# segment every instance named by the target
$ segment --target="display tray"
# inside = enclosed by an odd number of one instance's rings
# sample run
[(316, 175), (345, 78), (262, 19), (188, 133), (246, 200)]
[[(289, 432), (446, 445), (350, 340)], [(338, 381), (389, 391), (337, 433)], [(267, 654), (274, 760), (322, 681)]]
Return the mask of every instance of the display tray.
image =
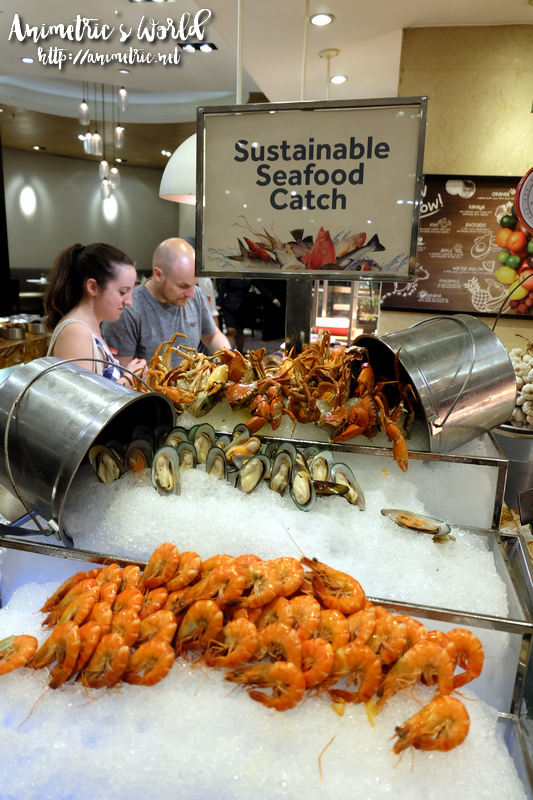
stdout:
[(528, 438), (533, 436), (533, 428), (526, 427), (522, 428), (519, 428), (510, 424), (504, 423), (506, 424), (499, 425), (495, 430), (504, 434), (508, 436), (520, 438)]

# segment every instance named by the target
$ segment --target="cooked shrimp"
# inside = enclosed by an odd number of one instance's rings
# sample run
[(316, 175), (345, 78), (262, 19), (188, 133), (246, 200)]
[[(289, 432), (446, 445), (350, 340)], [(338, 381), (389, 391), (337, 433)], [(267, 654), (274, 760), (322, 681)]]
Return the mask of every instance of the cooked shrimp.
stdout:
[(258, 636), (255, 625), (246, 618), (232, 619), (223, 629), (219, 641), (211, 641), (205, 654), (205, 663), (210, 667), (224, 667), (235, 668), (244, 664), (251, 658), (257, 646)]
[(327, 641), (331, 644), (334, 651), (348, 644), (350, 637), (350, 633), (348, 623), (346, 618), (340, 611), (334, 610), (321, 610), (320, 615), (320, 620), (312, 635), (315, 638), (321, 638)]
[(57, 661), (58, 670), (53, 675), (51, 687), (55, 688), (68, 679), (74, 670), (81, 646), (81, 640), (79, 628), (75, 623), (69, 621), (56, 628), (35, 654), (27, 666), (34, 669), (41, 669)]
[(137, 640), (140, 629), (141, 621), (134, 609), (130, 608), (119, 612), (112, 617), (111, 633), (118, 633), (122, 638), (128, 647), (132, 647)]
[(453, 642), (456, 648), (456, 661), (457, 665), (465, 670), (465, 671), (453, 677), (453, 689), (460, 688), (480, 675), (483, 667), (484, 659), (484, 654), (483, 647), (479, 639), (471, 632), (465, 629), (457, 628), (447, 632), (448, 638)]
[(79, 672), (86, 664), (94, 652), (101, 636), (101, 629), (97, 622), (89, 621), (79, 627), (81, 645), (78, 657), (73, 673)]
[(256, 650), (256, 658), (261, 659), (268, 655), (275, 660), (286, 661), (292, 663), (299, 669), (301, 669), (302, 654), (301, 642), (295, 630), (281, 623), (273, 623), (258, 632), (258, 642)]
[(447, 652), (455, 666), (456, 663), (456, 646), (446, 634), (439, 630), (428, 631), (428, 640), (435, 642)]
[(201, 566), (201, 558), (198, 553), (191, 551), (185, 551), (180, 553), (179, 558), (178, 569), (172, 578), (167, 582), (166, 587), (169, 592), (177, 590), (189, 585), (196, 579), (199, 574)]
[(80, 674), (80, 678), (84, 686), (96, 689), (113, 686), (119, 682), (128, 664), (129, 654), (129, 648), (118, 633), (110, 633), (102, 637), (89, 661)]
[(407, 615), (394, 615), (393, 617), (396, 622), (405, 624), (407, 637), (403, 653), (405, 652), (414, 645), (428, 638), (428, 632), (426, 627), (420, 622)]
[(113, 614), (116, 614), (131, 607), (139, 615), (143, 602), (143, 594), (138, 588), (130, 587), (117, 595), (115, 602), (112, 607)]
[(164, 587), (159, 587), (149, 591), (144, 597), (141, 608), (139, 612), (139, 617), (141, 620), (149, 616), (162, 608), (166, 603), (168, 596), (168, 590)]
[(155, 549), (142, 573), (139, 588), (143, 591), (155, 588), (164, 584), (173, 577), (178, 568), (179, 562), (179, 550), (173, 543), (164, 543)]
[(394, 753), (399, 754), (410, 746), (420, 750), (450, 751), (462, 743), (468, 734), (470, 723), (469, 715), (461, 701), (455, 698), (448, 696), (437, 695), (430, 703), (396, 729), (395, 735), (398, 739), (393, 748)]
[(261, 561), (260, 557), (252, 554), (244, 554), (234, 558), (233, 562), (242, 569), (243, 569), (257, 562)]
[(229, 611), (232, 620), (243, 619), (249, 620), (251, 622), (255, 625), (261, 613), (261, 606), (256, 608), (246, 608), (226, 609), (227, 613)]
[(263, 606), (259, 608), (260, 612), (255, 623), (257, 630), (260, 630), (268, 625), (275, 623), (283, 623), (292, 629), (294, 620), (294, 611), (289, 601), (284, 597), (278, 597)]
[(407, 640), (407, 632), (405, 624), (400, 622), (395, 622), (396, 618), (391, 614), (387, 614), (377, 618), (375, 628), (372, 636), (368, 639), (367, 644), (371, 650), (379, 655), (382, 664), (387, 665), (393, 663), (400, 655), (404, 651)]
[(50, 612), (65, 595), (78, 583), (83, 580), (87, 579), (87, 573), (83, 572), (79, 572), (64, 581), (52, 595), (48, 598), (43, 606), (40, 610), (41, 612), (46, 613)]
[(182, 611), (185, 612), (187, 604), (183, 599), (188, 589), (186, 586), (186, 588), (174, 591), (169, 594), (162, 610), (171, 611), (176, 618)]
[(213, 600), (199, 600), (192, 605), (185, 615), (178, 630), (176, 645), (176, 655), (182, 655), (190, 649), (206, 649), (212, 639), (217, 639), (223, 628), (223, 613)]
[(138, 588), (141, 578), (140, 568), (135, 565), (128, 565), (122, 569), (122, 579), (118, 591), (121, 592), (128, 588)]
[(329, 674), (334, 662), (334, 653), (330, 643), (320, 638), (312, 638), (302, 642), (302, 671), (306, 685), (309, 688), (320, 684)]
[[(64, 610), (84, 592), (93, 588), (97, 588), (99, 596), (100, 589), (94, 579), (86, 578), (77, 582), (56, 604), (52, 609), (42, 624), (43, 626), (52, 627), (56, 625)], [(98, 595), (96, 602), (100, 599)]]
[(299, 595), (289, 600), (293, 610), (294, 616), (294, 626), (301, 641), (309, 639), (313, 634), (320, 622), (321, 607), (318, 601), (313, 597), (309, 595)]
[(277, 567), (282, 585), (279, 591), (280, 596), (286, 597), (296, 592), (302, 583), (304, 575), (303, 565), (295, 558), (289, 557), (276, 558), (270, 562)]
[(86, 622), (96, 622), (100, 627), (102, 637), (110, 632), (113, 614), (113, 610), (109, 604), (103, 602), (99, 602), (95, 603), (88, 617)]
[(261, 688), (272, 689), (272, 694), (268, 695), (262, 692), (251, 690), (247, 691), (252, 699), (278, 711), (284, 711), (295, 707), (303, 696), (306, 686), (302, 672), (293, 664), (279, 661), (272, 664), (264, 664), (241, 668), (227, 674), (225, 680), (250, 686), (256, 686)]
[(436, 677), (440, 694), (450, 694), (453, 688), (453, 676), (454, 666), (448, 654), (434, 642), (424, 640), (411, 648), (394, 664), (383, 680), (377, 692), (379, 698), (376, 705), (381, 708), (392, 695), (416, 683), (423, 676), (427, 683), (432, 683)]
[(118, 589), (117, 583), (113, 581), (109, 581), (100, 587), (100, 600), (107, 603), (112, 606), (114, 603), (117, 595)]
[(150, 641), (155, 638), (162, 638), (170, 644), (171, 643), (177, 628), (177, 623), (173, 613), (170, 611), (159, 610), (141, 620), (138, 642)]
[(358, 687), (354, 692), (343, 693), (343, 699), (354, 703), (367, 702), (377, 690), (382, 676), (382, 668), (380, 659), (367, 645), (351, 642), (345, 646), (340, 648), (335, 652), (333, 665), (329, 675), (325, 682), (325, 686), (329, 687), (346, 676), (348, 686), (353, 684)]
[(254, 608), (265, 605), (273, 599), (279, 594), (282, 584), (278, 568), (271, 562), (266, 562), (262, 561), (253, 564), (246, 568), (243, 572), (245, 583), (245, 589), (251, 590), (249, 595), (237, 600), (234, 605)]
[(211, 557), (202, 562), (201, 563), (200, 577), (203, 578), (210, 572), (217, 567), (225, 563), (230, 563), (234, 561), (233, 557), (227, 554), (218, 554)]
[(0, 676), (25, 665), (33, 656), (37, 650), (38, 642), (35, 637), (27, 635), (12, 635), (0, 641)]
[(97, 602), (100, 595), (100, 587), (96, 586), (89, 589), (83, 592), (67, 606), (63, 610), (57, 622), (58, 626), (70, 621), (78, 625), (82, 624), (88, 617), (96, 601)]
[(103, 568), (91, 571), (88, 575), (90, 577), (94, 577), (97, 583), (100, 587), (109, 582), (115, 583), (118, 589), (122, 582), (122, 569), (117, 563), (112, 563)]
[(364, 608), (357, 612), (348, 616), (347, 619), (349, 627), (351, 640), (358, 644), (366, 644), (374, 632), (376, 623), (376, 613), (373, 607), (368, 608)]
[(128, 683), (147, 686), (154, 685), (164, 678), (172, 668), (174, 660), (174, 651), (168, 642), (161, 638), (155, 638), (142, 644), (130, 657), (122, 679)]
[(364, 608), (365, 595), (361, 585), (351, 576), (332, 568), (325, 564), (302, 556), (301, 562), (312, 570), (314, 574), (312, 581), (314, 592), (327, 608), (338, 610), (345, 614), (352, 614)]

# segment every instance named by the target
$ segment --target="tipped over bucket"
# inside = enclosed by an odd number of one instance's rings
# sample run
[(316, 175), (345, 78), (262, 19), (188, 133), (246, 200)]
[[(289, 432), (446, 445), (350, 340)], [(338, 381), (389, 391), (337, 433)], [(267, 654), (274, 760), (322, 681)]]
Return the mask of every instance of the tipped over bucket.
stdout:
[(371, 364), (381, 373), (394, 380), (394, 357), (398, 354), (403, 380), (411, 384), (418, 399), (412, 446), (429, 452), (449, 453), (506, 421), (514, 409), (516, 394), (516, 379), (511, 361), (502, 343), (489, 327), (470, 315), (460, 314), (452, 316), (433, 317), (418, 323), (404, 330), (382, 336), (363, 335), (356, 338), (352, 344), (368, 349)]

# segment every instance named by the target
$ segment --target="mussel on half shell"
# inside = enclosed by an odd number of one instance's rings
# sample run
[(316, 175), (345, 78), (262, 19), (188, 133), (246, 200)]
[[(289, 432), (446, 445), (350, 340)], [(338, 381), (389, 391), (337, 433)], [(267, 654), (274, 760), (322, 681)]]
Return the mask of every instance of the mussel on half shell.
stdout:
[(236, 487), (245, 493), (249, 493), (256, 488), (270, 469), (271, 463), (269, 458), (263, 454), (258, 454), (249, 458), (243, 466), (239, 470), (236, 483)]
[(112, 482), (121, 477), (124, 472), (124, 464), (118, 453), (114, 449), (104, 445), (93, 445), (90, 449), (88, 454), (89, 460), (99, 480), (103, 483)]
[(323, 450), (314, 456), (312, 460), (309, 464), (309, 471), (312, 481), (329, 481), (330, 475), (331, 465), (333, 461), (333, 455), (331, 451)]
[(269, 485), (271, 490), (283, 495), (290, 482), (292, 467), (292, 459), (289, 452), (283, 450), (276, 453), (273, 459)]
[(239, 441), (232, 441), (227, 447), (225, 451), (228, 462), (237, 464), (239, 458), (243, 457), (247, 459), (258, 453), (261, 446), (260, 438), (256, 437), (247, 437), (249, 438)]
[(348, 486), (349, 490), (344, 496), (347, 501), (354, 505), (357, 505), (361, 511), (365, 511), (365, 498), (362, 490), (349, 466), (340, 462), (336, 462), (332, 464), (330, 472), (330, 481)]
[(209, 450), (206, 461), (206, 472), (214, 477), (218, 479), (226, 479), (228, 470), (226, 456), (224, 450), (217, 445), (216, 445)]
[(179, 495), (181, 490), (180, 471), (178, 454), (175, 448), (169, 445), (165, 445), (155, 452), (153, 460), (151, 476), (152, 484), (162, 496), (173, 494)]
[(316, 492), (309, 474), (307, 470), (300, 465), (295, 463), (293, 467), (291, 479), (291, 486), (290, 493), (293, 500), (299, 509), (304, 511), (308, 511), (312, 508), (316, 501)]
[(176, 449), (180, 468), (185, 471), (196, 467), (197, 461), (197, 452), (192, 442), (186, 441), (179, 443)]
[(125, 460), (125, 468), (132, 472), (138, 473), (147, 468), (151, 468), (153, 456), (153, 449), (149, 442), (145, 439), (135, 439), (126, 447)]
[(173, 446), (177, 448), (180, 442), (184, 441), (188, 441), (188, 432), (185, 428), (181, 427), (176, 427), (170, 430), (165, 440), (165, 445), (169, 445)]
[(380, 513), (393, 521), (398, 525), (420, 533), (426, 533), (435, 536), (445, 536), (449, 534), (451, 530), (451, 526), (441, 520), (418, 513), (400, 509), (382, 509)]
[(336, 495), (344, 496), (350, 491), (350, 487), (348, 485), (325, 481), (318, 481), (314, 480), (313, 484), (316, 494), (321, 496)]
[(197, 463), (202, 464), (206, 462), (208, 452), (215, 445), (216, 435), (214, 429), (210, 424), (206, 423), (195, 426), (193, 435), (188, 436), (193, 443), (197, 454)]

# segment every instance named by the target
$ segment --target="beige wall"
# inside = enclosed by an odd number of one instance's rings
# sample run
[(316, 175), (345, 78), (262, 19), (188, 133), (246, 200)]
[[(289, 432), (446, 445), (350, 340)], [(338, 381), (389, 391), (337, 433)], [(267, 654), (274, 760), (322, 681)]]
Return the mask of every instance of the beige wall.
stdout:
[[(417, 28), (404, 30), (398, 96), (428, 96), (428, 118), (423, 172), (468, 175), (522, 175), (533, 166), (533, 25), (509, 26)], [(518, 341), (514, 334), (519, 333), (533, 338), (533, 320), (499, 319), (495, 331), (507, 347), (515, 347)], [(434, 314), (382, 311), (379, 316), (378, 333), (386, 333), (406, 328), (417, 321)], [(492, 327), (494, 319), (480, 318)]]

